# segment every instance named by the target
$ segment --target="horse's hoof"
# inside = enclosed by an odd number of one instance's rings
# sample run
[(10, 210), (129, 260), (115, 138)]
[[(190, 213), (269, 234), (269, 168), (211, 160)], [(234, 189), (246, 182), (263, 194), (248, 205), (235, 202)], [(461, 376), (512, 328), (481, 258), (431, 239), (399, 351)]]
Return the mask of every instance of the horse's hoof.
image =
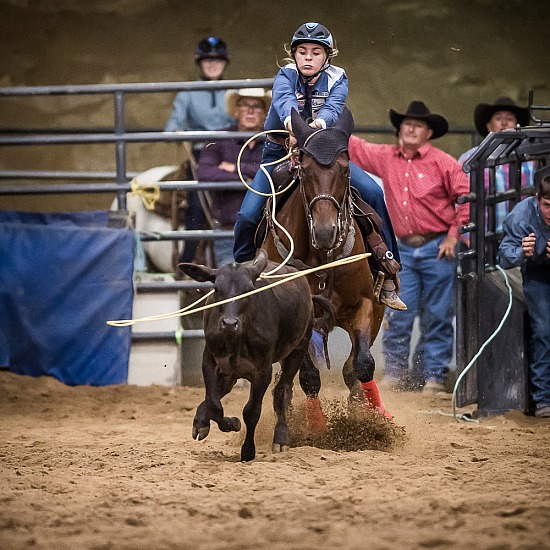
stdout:
[(232, 430), (236, 432), (240, 431), (241, 429), (241, 423), (238, 417), (231, 417), (230, 419), (232, 426)]
[(193, 427), (192, 431), (192, 435), (193, 439), (200, 441), (204, 439), (208, 436), (210, 429), (210, 427), (203, 427), (201, 428)]
[(276, 454), (284, 452), (288, 452), (290, 449), (289, 445), (274, 443), (273, 443), (272, 447), (272, 451), (275, 455)]

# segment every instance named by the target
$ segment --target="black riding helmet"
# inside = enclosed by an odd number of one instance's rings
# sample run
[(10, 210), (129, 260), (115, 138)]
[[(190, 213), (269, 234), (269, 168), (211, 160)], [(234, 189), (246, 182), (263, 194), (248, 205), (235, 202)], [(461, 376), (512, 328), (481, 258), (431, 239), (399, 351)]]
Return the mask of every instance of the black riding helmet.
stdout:
[(214, 36), (207, 37), (199, 42), (195, 50), (195, 62), (198, 63), (203, 59), (207, 58), (222, 59), (228, 62), (230, 58), (227, 45), (224, 40)]
[(290, 46), (290, 52), (293, 58), (297, 47), (301, 44), (306, 43), (312, 43), (320, 45), (325, 49), (326, 54), (326, 58), (322, 68), (315, 74), (309, 77), (305, 77), (301, 75), (304, 80), (309, 81), (316, 77), (320, 73), (325, 70), (330, 66), (330, 61), (337, 53), (332, 35), (328, 29), (322, 24), (314, 22), (309, 22), (300, 26), (295, 32), (292, 38)]
[(301, 43), (316, 43), (322, 45), (327, 50), (327, 54), (331, 53), (334, 48), (334, 42), (330, 32), (324, 25), (314, 22), (310, 22), (302, 25), (295, 31), (291, 41), (291, 49), (294, 50), (297, 45)]

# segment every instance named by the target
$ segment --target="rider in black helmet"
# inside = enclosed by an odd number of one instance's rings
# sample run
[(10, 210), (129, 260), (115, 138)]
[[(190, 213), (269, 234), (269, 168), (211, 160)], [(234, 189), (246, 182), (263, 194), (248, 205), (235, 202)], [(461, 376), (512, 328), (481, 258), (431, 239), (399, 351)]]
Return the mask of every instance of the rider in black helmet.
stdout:
[(208, 58), (211, 59), (220, 59), (229, 62), (230, 58), (227, 45), (223, 39), (213, 36), (211, 36), (200, 41), (197, 45), (195, 52), (195, 61), (198, 65), (201, 60)]
[[(234, 124), (235, 120), (227, 114), (225, 107), (225, 89), (216, 90), (184, 91), (177, 94), (173, 103), (172, 113), (165, 126), (165, 131), (186, 131), (218, 130)], [(200, 72), (200, 80), (215, 81), (223, 78), (223, 73), (230, 59), (229, 51), (226, 42), (217, 36), (210, 36), (199, 41), (194, 52), (194, 61)], [(188, 194), (188, 204), (186, 212), (186, 228), (191, 230), (207, 228), (206, 218), (197, 193), (190, 190)], [(179, 262), (193, 262), (198, 241), (187, 241)], [(203, 144), (195, 142), (192, 151), (196, 161)], [(192, 172), (188, 179), (194, 179)]]
[[(286, 130), (289, 134), (288, 142), (292, 145), (294, 137), (292, 133), (291, 113), (294, 108), (310, 126), (319, 129), (334, 126), (343, 110), (348, 94), (348, 82), (345, 70), (330, 63), (337, 53), (332, 35), (326, 27), (316, 22), (310, 22), (302, 25), (296, 30), (287, 49), (289, 63), (281, 68), (275, 78), (273, 89), (273, 97), (264, 128), (268, 131)], [(396, 240), (385, 202), (383, 192), (376, 182), (357, 166), (350, 162), (350, 176), (352, 185), (360, 195), (382, 218), (380, 245), (374, 252), (379, 251), (377, 258), (385, 272), (378, 278), (381, 282), (380, 301), (393, 309), (406, 309), (406, 305), (402, 302), (397, 294), (398, 286), (399, 254)], [(252, 189), (247, 192), (240, 209), (234, 231), (235, 235), (234, 258), (239, 262), (250, 260), (256, 252), (255, 234), (271, 187), (267, 175), (260, 169), (251, 184)], [(271, 173), (277, 160), (282, 159), (287, 154), (285, 137), (271, 133), (267, 136), (261, 163), (271, 165), (267, 170)]]
[(336, 56), (338, 52), (334, 45), (334, 41), (331, 33), (325, 26), (319, 23), (312, 22), (303, 24), (295, 31), (290, 44), (290, 55), (295, 59), (295, 52), (298, 45), (304, 43), (312, 43), (322, 45), (326, 52), (326, 58), (320, 70), (314, 74), (309, 76), (305, 76), (298, 70), (304, 80), (308, 82), (312, 80), (321, 72), (328, 68), (332, 59)]

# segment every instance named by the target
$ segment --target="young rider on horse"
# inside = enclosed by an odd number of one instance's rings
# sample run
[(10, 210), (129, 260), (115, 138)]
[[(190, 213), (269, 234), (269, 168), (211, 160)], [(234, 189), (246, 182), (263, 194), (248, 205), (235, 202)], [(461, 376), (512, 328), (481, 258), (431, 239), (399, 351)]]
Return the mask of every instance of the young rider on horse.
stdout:
[[(324, 128), (333, 126), (340, 116), (348, 94), (348, 81), (344, 70), (330, 63), (337, 53), (332, 36), (326, 27), (318, 23), (305, 23), (297, 29), (292, 38), (289, 51), (291, 62), (280, 69), (274, 81), (272, 103), (266, 119), (265, 130), (288, 130), (290, 137), (273, 133), (267, 135), (262, 158), (262, 165), (283, 158), (287, 153), (287, 147), (291, 147), (297, 143), (292, 133), (291, 114), (293, 108), (314, 128)], [(382, 190), (371, 177), (354, 164), (349, 162), (351, 185), (357, 190), (362, 199), (370, 205), (382, 220), (382, 228), (373, 223), (369, 241), (379, 269), (384, 275), (379, 300), (393, 309), (407, 309), (398, 296), (397, 272), (399, 268), (399, 254), (395, 237)], [(242, 204), (235, 226), (235, 239), (234, 258), (239, 262), (250, 260), (254, 255), (256, 249), (254, 239), (257, 228), (262, 216), (267, 198), (249, 190)], [(267, 176), (259, 169), (250, 187), (262, 193), (270, 193), (271, 189)], [(271, 166), (266, 169), (271, 173), (275, 166)], [(381, 231), (383, 240), (378, 236)]]

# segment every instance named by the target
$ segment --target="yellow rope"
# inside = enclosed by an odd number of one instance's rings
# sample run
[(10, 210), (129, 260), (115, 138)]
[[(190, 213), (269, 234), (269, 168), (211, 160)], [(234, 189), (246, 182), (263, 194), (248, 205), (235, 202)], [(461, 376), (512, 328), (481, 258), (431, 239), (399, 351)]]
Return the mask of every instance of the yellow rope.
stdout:
[[(109, 326), (122, 327), (131, 326), (140, 322), (144, 322), (162, 320), (194, 314), (211, 308), (244, 298), (280, 285), (297, 278), (305, 276), (317, 271), (336, 267), (360, 260), (365, 259), (371, 255), (370, 253), (364, 253), (334, 261), (328, 264), (290, 274), (285, 274), (285, 277), (268, 285), (238, 296), (202, 306), (195, 309), (189, 309), (209, 297), (214, 291), (213, 289), (203, 297), (182, 309), (177, 311), (164, 314), (155, 315), (133, 320), (112, 320), (106, 322)], [(259, 278), (268, 278), (274, 276), (267, 274), (261, 274)], [(283, 277), (283, 275), (278, 276)]]
[[(271, 193), (263, 193), (251, 188), (243, 178), (240, 167), (240, 162), (242, 154), (248, 144), (260, 135), (272, 133), (280, 133), (280, 130), (261, 131), (248, 139), (242, 147), (237, 158), (237, 165), (238, 173), (242, 183), (252, 192), (264, 196), (273, 197), (272, 212), (272, 218), (276, 225), (284, 231), (290, 240), (291, 248), (290, 252), (286, 259), (272, 271), (260, 274), (260, 279), (279, 278), (281, 279), (266, 286), (232, 298), (199, 307), (195, 309), (190, 309), (213, 294), (214, 290), (209, 291), (208, 293), (191, 304), (177, 311), (164, 314), (155, 315), (133, 320), (113, 320), (107, 321), (108, 325), (118, 327), (132, 326), (137, 323), (169, 319), (193, 314), (264, 291), (297, 278), (305, 276), (317, 271), (336, 267), (364, 259), (370, 256), (370, 253), (364, 253), (334, 261), (330, 263), (291, 274), (273, 275), (287, 263), (292, 256), (294, 245), (292, 237), (285, 228), (278, 223), (275, 217), (276, 196), (282, 194), (295, 183), (295, 178), (281, 191), (275, 192), (273, 181), (265, 167), (280, 163), (287, 159), (293, 154), (289, 151), (286, 156), (270, 163), (261, 164), (260, 167), (267, 177), (271, 186)], [(153, 209), (156, 201), (160, 196), (159, 186), (140, 186), (134, 178), (132, 182), (132, 194), (137, 194), (141, 196), (146, 208)], [(151, 207), (149, 207), (146, 201), (150, 201)]]
[(138, 182), (136, 178), (131, 179), (131, 194), (140, 196), (146, 209), (149, 210), (154, 210), (156, 202), (160, 199), (160, 189), (158, 185), (151, 184), (147, 185), (143, 185)]
[[(247, 189), (254, 193), (262, 196), (269, 197), (280, 195), (284, 193), (295, 183), (295, 178), (283, 189), (277, 192), (264, 193), (256, 190), (249, 186), (243, 177), (241, 170), (241, 162), (240, 162), (243, 152), (249, 143), (262, 135), (266, 135), (272, 133), (279, 133), (283, 132), (290, 133), (285, 130), (266, 130), (268, 131), (263, 131), (256, 134), (247, 140), (240, 150), (237, 160), (237, 168), (240, 180)], [(265, 167), (280, 163), (288, 159), (292, 156), (292, 151), (289, 151), (283, 158), (270, 162), (271, 163), (260, 164), (260, 168), (265, 172), (270, 182), (271, 180), (270, 176), (264, 168)]]

